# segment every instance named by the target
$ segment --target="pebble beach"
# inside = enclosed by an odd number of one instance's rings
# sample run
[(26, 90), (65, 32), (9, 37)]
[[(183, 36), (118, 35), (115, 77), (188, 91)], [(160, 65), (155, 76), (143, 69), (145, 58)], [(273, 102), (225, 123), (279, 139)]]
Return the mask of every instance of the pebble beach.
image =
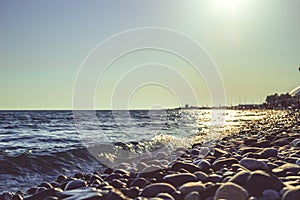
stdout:
[(54, 200), (58, 199), (73, 200), (121, 200), (125, 199), (148, 200), (217, 200), (222, 199), (233, 200), (300, 200), (300, 113), (295, 111), (287, 111), (280, 114), (271, 114), (266, 118), (246, 124), (239, 130), (224, 136), (218, 140), (209, 154), (204, 157), (199, 156), (203, 144), (195, 143), (189, 148), (178, 148), (170, 155), (162, 152), (150, 158), (141, 160), (136, 166), (136, 172), (126, 169), (126, 163), (114, 168), (107, 168), (102, 171), (96, 171), (92, 173), (77, 173), (72, 176), (58, 175), (56, 179), (51, 182), (44, 182), (30, 188), (26, 191), (11, 192), (7, 191), (1, 194), (0, 200), (19, 200), (23, 199), (30, 200)]

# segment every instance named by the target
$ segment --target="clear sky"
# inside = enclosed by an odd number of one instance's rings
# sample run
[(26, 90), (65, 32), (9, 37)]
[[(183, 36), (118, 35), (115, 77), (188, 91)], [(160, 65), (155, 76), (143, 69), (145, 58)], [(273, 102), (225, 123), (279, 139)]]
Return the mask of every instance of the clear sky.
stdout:
[[(162, 27), (176, 30), (189, 36), (202, 45), (216, 64), (223, 80), (228, 104), (246, 103), (256, 103), (264, 101), (266, 95), (273, 93), (285, 93), (300, 85), (300, 74), (297, 69), (300, 64), (300, 0), (205, 0), (151, 0), (146, 1), (132, 0), (93, 1), (89, 0), (29, 0), (25, 1), (7, 0), (0, 0), (0, 109), (72, 109), (72, 101), (73, 87), (78, 70), (84, 59), (95, 46), (110, 36), (129, 29), (143, 27)], [(198, 99), (199, 105), (210, 105), (211, 100), (203, 78), (196, 77), (189, 65), (174, 55), (149, 50), (136, 53), (120, 59), (110, 67), (107, 73), (99, 83), (95, 94), (96, 108), (110, 108), (111, 93), (116, 82), (131, 66), (151, 62), (167, 64), (189, 78)], [(157, 105), (165, 107), (174, 107), (192, 102), (187, 95), (186, 102), (178, 102), (175, 95), (167, 89), (154, 84), (141, 87), (134, 92), (128, 102), (129, 108), (147, 108)], [(180, 87), (181, 83), (174, 83), (176, 87)], [(116, 100), (116, 105), (122, 98)]]

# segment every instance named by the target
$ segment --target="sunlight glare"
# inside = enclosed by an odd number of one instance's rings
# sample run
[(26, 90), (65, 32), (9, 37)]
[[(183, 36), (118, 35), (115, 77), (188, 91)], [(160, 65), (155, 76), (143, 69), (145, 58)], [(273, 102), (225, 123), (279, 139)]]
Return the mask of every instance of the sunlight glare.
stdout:
[(216, 6), (217, 6), (221, 9), (232, 11), (238, 9), (242, 1), (243, 0), (215, 0), (216, 4), (215, 2)]

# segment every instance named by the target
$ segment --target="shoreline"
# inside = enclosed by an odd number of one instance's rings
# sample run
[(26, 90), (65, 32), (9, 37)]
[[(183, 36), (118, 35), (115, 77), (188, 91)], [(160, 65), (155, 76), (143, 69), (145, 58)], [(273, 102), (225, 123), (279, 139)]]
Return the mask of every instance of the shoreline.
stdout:
[(1, 194), (2, 199), (43, 199), (47, 197), (51, 199), (141, 199), (148, 199), (156, 197), (156, 199), (210, 200), (217, 199), (260, 199), (265, 200), (269, 199), (300, 200), (300, 138), (300, 112), (287, 111), (284, 115), (275, 115), (247, 124), (236, 133), (226, 135), (217, 141), (212, 152), (203, 158), (198, 156), (202, 149), (201, 145), (196, 144), (189, 148), (185, 149), (180, 148), (175, 151), (172, 156), (176, 156), (175, 160), (171, 159), (169, 155), (162, 153), (151, 159), (145, 160), (136, 167), (144, 173), (131, 173), (125, 169), (112, 169), (108, 168), (102, 172), (96, 172), (92, 174), (79, 173), (70, 178), (60, 174), (55, 182), (47, 183), (42, 183), (38, 186), (28, 189), (25, 195), (19, 191), (15, 194), (7, 192)]

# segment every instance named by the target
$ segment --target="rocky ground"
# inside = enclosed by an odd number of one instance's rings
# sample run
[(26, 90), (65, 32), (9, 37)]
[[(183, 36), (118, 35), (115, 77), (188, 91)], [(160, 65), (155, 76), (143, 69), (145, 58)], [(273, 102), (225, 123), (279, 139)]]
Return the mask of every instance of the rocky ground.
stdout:
[(70, 200), (97, 199), (117, 200), (128, 199), (144, 200), (148, 199), (157, 200), (171, 200), (175, 199), (182, 200), (215, 200), (219, 199), (236, 200), (300, 200), (300, 114), (296, 112), (288, 112), (280, 115), (276, 114), (247, 125), (237, 133), (229, 135), (219, 140), (210, 154), (203, 158), (198, 157), (202, 144), (195, 144), (190, 148), (186, 149), (180, 148), (173, 153), (177, 159), (171, 159), (172, 156), (162, 153), (157, 154), (154, 158), (144, 159), (136, 166), (136, 172), (129, 172), (122, 166), (118, 169), (107, 168), (102, 172), (96, 172), (92, 174), (77, 173), (72, 177), (67, 177), (63, 175), (59, 175), (56, 180), (50, 183), (46, 182), (31, 188), (24, 193), (20, 192), (15, 193), (3, 192), (0, 199), (11, 200), (24, 199), (28, 200), (43, 199), (51, 200), (60, 199)]

